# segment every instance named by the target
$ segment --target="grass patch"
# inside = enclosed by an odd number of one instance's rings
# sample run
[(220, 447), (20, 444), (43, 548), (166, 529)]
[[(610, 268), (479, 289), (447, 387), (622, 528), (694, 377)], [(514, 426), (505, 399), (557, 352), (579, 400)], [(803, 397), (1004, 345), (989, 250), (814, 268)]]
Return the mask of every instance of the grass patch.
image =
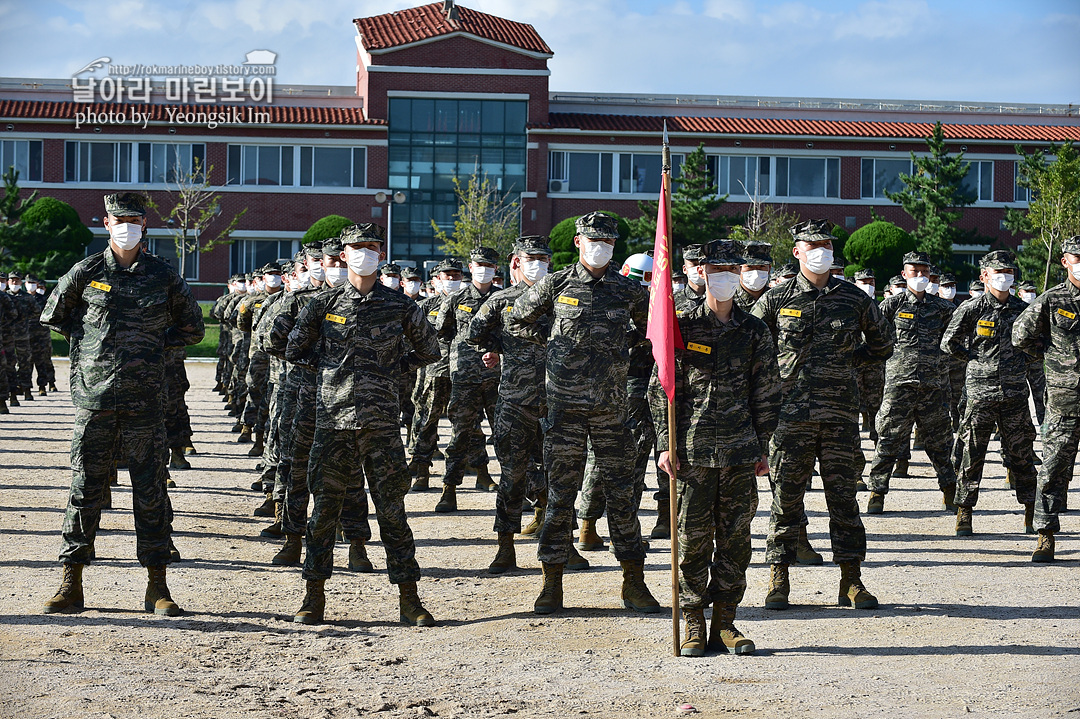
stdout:
[[(205, 329), (205, 334), (203, 339), (200, 343), (187, 347), (187, 357), (216, 357), (220, 327), (216, 324), (206, 324)], [(70, 348), (69, 344), (64, 338), (54, 332), (52, 336), (52, 346), (53, 356), (62, 357), (68, 357)]]

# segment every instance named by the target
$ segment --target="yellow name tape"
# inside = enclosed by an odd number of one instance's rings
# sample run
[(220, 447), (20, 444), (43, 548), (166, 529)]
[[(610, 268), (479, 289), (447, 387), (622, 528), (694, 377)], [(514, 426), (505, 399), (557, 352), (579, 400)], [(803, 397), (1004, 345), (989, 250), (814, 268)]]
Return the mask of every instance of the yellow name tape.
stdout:
[(458, 310), (466, 312), (471, 313), (473, 312), (473, 308), (469, 307), (468, 305), (460, 304), (457, 307)]
[(994, 330), (990, 328), (983, 327), (979, 327), (977, 330), (977, 336), (992, 337), (994, 336)]
[(576, 298), (565, 296), (559, 296), (556, 302), (572, 306), (578, 306), (580, 301)]
[(328, 314), (325, 316), (325, 320), (328, 321), (344, 325), (347, 322), (345, 317), (333, 314)]
[(510, 313), (514, 310), (512, 305), (507, 305), (504, 309), (505, 312)]
[(89, 283), (90, 287), (106, 292), (112, 291), (111, 285), (96, 281), (92, 281)]
[(1060, 315), (1065, 317), (1069, 319), (1076, 319), (1076, 313), (1070, 312), (1063, 309), (1058, 309), (1057, 312)]
[(780, 309), (780, 316), (788, 316), (792, 317), (801, 318), (801, 314), (802, 314), (800, 310), (790, 309)]
[(995, 327), (995, 323), (993, 321), (983, 320), (978, 320), (978, 327), (986, 327), (991, 328)]
[(899, 312), (898, 315), (899, 318), (908, 319), (914, 319), (914, 314), (905, 312)]
[(705, 354), (711, 354), (712, 350), (711, 347), (691, 342), (686, 345), (688, 350)]
[(433, 310), (428, 313), (428, 316), (436, 317), (440, 314), (438, 310)]
[(264, 305), (261, 303), (257, 303), (252, 306), (256, 309), (262, 308), (261, 307)]

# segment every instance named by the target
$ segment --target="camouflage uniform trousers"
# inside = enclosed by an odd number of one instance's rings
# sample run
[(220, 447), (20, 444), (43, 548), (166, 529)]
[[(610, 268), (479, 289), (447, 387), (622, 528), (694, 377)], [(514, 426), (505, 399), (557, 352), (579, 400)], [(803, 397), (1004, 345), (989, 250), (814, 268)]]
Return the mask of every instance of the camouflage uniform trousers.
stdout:
[(170, 548), (172, 509), (166, 489), (166, 453), (165, 430), (160, 410), (137, 413), (76, 408), (71, 452), (72, 480), (63, 529), (63, 545), (59, 559), (63, 563), (90, 564), (93, 554), (95, 536), (98, 529), (105, 490), (115, 471), (117, 457), (115, 451), (121, 436), (132, 486), (137, 559), (144, 566), (164, 565), (171, 562)]
[[(310, 371), (305, 371), (298, 379), (298, 389), (295, 408), (290, 429), (291, 442), (290, 446), (291, 468), (285, 492), (284, 532), (291, 534), (303, 534), (308, 521), (307, 512), (310, 490), (310, 459), (316, 431), (315, 423), (316, 409), (316, 378)], [(369, 541), (372, 535), (368, 520), (369, 510), (364, 484), (360, 482), (346, 489), (343, 506), (340, 512), (340, 523), (346, 539)]]
[(446, 470), (443, 481), (447, 485), (460, 485), (469, 466), (486, 466), (488, 462), (485, 436), (481, 426), (482, 419), (487, 415), (491, 428), (495, 426), (495, 407), (498, 400), (498, 377), (476, 383), (453, 383), (447, 411), (452, 425), (452, 435), (446, 451)]
[(878, 414), (883, 403), (885, 366), (881, 361), (864, 365), (856, 370), (856, 379), (860, 401), (860, 409), (870, 417), (872, 422)]
[(230, 368), (231, 334), (225, 326), (219, 324), (219, 338), (216, 353), (218, 358), (215, 375), (215, 380), (223, 385), (227, 385), (229, 380)]
[(542, 456), (543, 434), (540, 421), (546, 416), (546, 407), (516, 404), (500, 400), (496, 407), (496, 419), (494, 427), (495, 452), (500, 464), (501, 474), (496, 502), (494, 531), (498, 533), (520, 533), (522, 528), (522, 509), (524, 497), (529, 489), (530, 473), (538, 456)]
[(908, 444), (913, 426), (917, 424), (922, 437), (925, 451), (931, 462), (937, 475), (939, 488), (944, 489), (956, 486), (956, 475), (950, 456), (953, 438), (949, 413), (949, 390), (905, 384), (892, 386), (887, 390), (876, 421), (878, 440), (868, 484), (870, 491), (887, 495), (894, 464)]
[(29, 333), (24, 332), (14, 338), (16, 369), (16, 379), (20, 393), (32, 390), (33, 356), (33, 351)]
[(51, 332), (34, 320), (30, 333), (32, 348), (32, 355), (37, 377), (37, 386), (42, 388), (55, 383), (55, 371), (52, 360), (52, 345)]
[[(629, 397), (628, 401), (627, 424), (633, 443), (633, 468), (632, 475), (634, 490), (634, 503), (635, 511), (639, 508), (645, 485), (645, 478), (649, 460), (656, 446), (656, 432), (647, 398)], [(606, 506), (604, 494), (599, 484), (594, 452), (590, 446), (585, 475), (577, 510), (578, 519), (596, 520), (603, 516)], [(656, 496), (659, 501), (660, 496), (667, 497), (666, 487), (660, 482), (661, 487)]]
[(402, 426), (406, 429), (407, 435), (411, 441), (411, 433), (416, 411), (413, 397), (417, 381), (417, 370), (403, 374), (400, 397)]
[(742, 601), (746, 588), (746, 573), (752, 554), (750, 526), (758, 505), (757, 483), (753, 465), (714, 468), (684, 465), (677, 474), (680, 581), (680, 604), (688, 609), (705, 608), (711, 604), (736, 605)]
[(231, 354), (231, 362), (232, 372), (229, 382), (229, 392), (233, 396), (234, 402), (242, 410), (247, 397), (248, 390), (246, 382), (246, 377), (248, 361), (248, 347), (251, 336), (236, 329), (233, 333), (233, 340)]
[(267, 412), (267, 404), (269, 400), (269, 374), (270, 360), (269, 355), (259, 349), (250, 354), (246, 378), (246, 383), (248, 390), (248, 401), (242, 416), (243, 424), (250, 426), (255, 431), (262, 433), (264, 429)]
[(452, 386), (450, 378), (427, 376), (423, 384), (418, 386), (414, 400), (417, 412), (415, 418), (411, 438), (412, 442), (411, 453), (412, 461), (416, 464), (430, 467), (433, 455), (438, 442), (438, 423), (450, 400)]
[(1035, 498), (1035, 508), (1034, 527), (1038, 530), (1060, 531), (1058, 515), (1066, 507), (1066, 495), (1073, 476), (1080, 438), (1080, 417), (1060, 414), (1050, 407), (1042, 427), (1043, 453), (1043, 464), (1040, 468)]
[[(0, 400), (6, 401), (9, 395), (12, 390), (9, 386), (9, 381), (7, 367), (7, 356), (6, 349), (0, 344)], [(3, 328), (0, 328), (1, 333)]]
[(1013, 480), (1017, 501), (1022, 504), (1035, 502), (1036, 480), (1033, 444), (1036, 434), (1030, 415), (1027, 396), (999, 401), (980, 400), (967, 402), (957, 442), (962, 449), (962, 462), (958, 477), (956, 500), (958, 506), (972, 508), (976, 506), (983, 472), (987, 447), (996, 423), (1000, 433), (1003, 464), (1009, 468)]
[(14, 337), (12, 333), (11, 326), (4, 328), (3, 341), (4, 365), (0, 366), (0, 371), (4, 371), (7, 388), (4, 393), (6, 395), (12, 392), (17, 392), (19, 388), (18, 383), (17, 362)]
[(850, 422), (787, 422), (781, 419), (770, 445), (770, 477), (773, 493), (766, 558), (769, 564), (794, 564), (800, 529), (808, 524), (804, 506), (806, 487), (817, 459), (830, 518), (829, 526), (833, 561), (837, 563), (860, 562), (865, 558), (866, 538), (856, 499), (857, 461), (855, 443), (858, 437), (858, 427), (853, 418)]
[(1038, 362), (1029, 364), (1027, 371), (1028, 384), (1036, 412), (1036, 419), (1040, 427), (1043, 423), (1045, 418), (1046, 400), (1046, 378), (1044, 368), (1041, 362)]
[[(165, 408), (165, 422), (167, 445), (169, 449), (183, 448), (191, 445), (192, 431), (189, 412), (185, 398), (186, 393), (190, 387), (184, 362), (185, 353), (182, 348), (166, 350), (165, 384), (164, 393), (166, 399)], [(174, 352), (177, 357), (171, 357)]]
[(278, 419), (277, 442), (277, 467), (274, 475), (273, 498), (275, 502), (285, 503), (292, 468), (292, 422), (296, 412), (298, 386), (297, 377), (302, 373), (298, 368), (290, 367), (283, 375), (277, 395)]
[(950, 413), (952, 420), (953, 431), (958, 430), (962, 413), (962, 405), (965, 395), (964, 391), (966, 371), (966, 363), (949, 357), (948, 362), (948, 368), (950, 391)]
[(267, 386), (267, 420), (259, 429), (263, 434), (264, 444), (261, 459), (263, 467), (260, 477), (264, 492), (272, 492), (277, 484), (276, 479), (277, 471), (280, 458), (278, 444), (278, 422), (280, 410), (280, 377), (275, 377)]
[(565, 565), (573, 539), (572, 530), (574, 503), (583, 483), (588, 441), (592, 445), (599, 471), (598, 483), (606, 499), (610, 535), (617, 559), (621, 561), (643, 560), (644, 556), (635, 500), (637, 493), (633, 478), (632, 437), (626, 422), (625, 411), (569, 409), (549, 407), (548, 414), (542, 425), (544, 432), (544, 457), (548, 480), (548, 502), (539, 536), (538, 559), (544, 563)]
[(310, 482), (313, 498), (313, 509), (306, 535), (307, 551), (303, 573), (304, 580), (327, 580), (333, 572), (333, 550), (345, 498), (350, 489), (363, 488), (365, 475), (368, 479), (387, 561), (390, 583), (397, 584), (418, 581), (420, 570), (415, 558), (415, 545), (405, 510), (404, 497), (411, 484), (398, 423), (394, 421), (383, 426), (372, 426), (356, 430), (340, 430), (316, 428), (310, 456)]

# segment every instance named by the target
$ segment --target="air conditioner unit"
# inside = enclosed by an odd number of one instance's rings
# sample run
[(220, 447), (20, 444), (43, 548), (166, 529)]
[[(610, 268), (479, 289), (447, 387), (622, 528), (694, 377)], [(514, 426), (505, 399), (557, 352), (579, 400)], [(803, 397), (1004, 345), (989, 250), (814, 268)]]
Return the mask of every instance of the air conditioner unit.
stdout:
[(559, 193), (567, 191), (567, 183), (565, 180), (557, 179), (550, 179), (548, 183), (548, 193)]

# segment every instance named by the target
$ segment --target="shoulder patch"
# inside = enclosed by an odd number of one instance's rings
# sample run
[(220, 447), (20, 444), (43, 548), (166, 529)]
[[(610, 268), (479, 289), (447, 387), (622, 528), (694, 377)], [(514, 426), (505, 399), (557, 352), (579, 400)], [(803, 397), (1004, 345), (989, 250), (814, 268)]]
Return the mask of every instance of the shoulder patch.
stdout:
[(691, 342), (686, 344), (686, 347), (688, 350), (704, 354), (711, 354), (712, 348), (708, 346)]
[(110, 292), (112, 288), (111, 285), (97, 281), (91, 281), (89, 284), (90, 287), (106, 292)]
[(801, 318), (801, 310), (782, 308), (779, 313), (782, 316), (788, 316), (792, 317)]
[(325, 320), (328, 321), (344, 325), (346, 322), (346, 318), (342, 316), (328, 313), (325, 317)]
[(985, 320), (978, 320), (978, 326), (981, 327), (991, 328), (995, 327), (995, 323), (993, 321)]
[(560, 295), (557, 299), (557, 303), (565, 304), (572, 306), (578, 306), (580, 301), (576, 298), (563, 295)]
[(1070, 319), (1076, 319), (1076, 313), (1070, 312), (1066, 310), (1060, 308), (1055, 311), (1060, 315)]

